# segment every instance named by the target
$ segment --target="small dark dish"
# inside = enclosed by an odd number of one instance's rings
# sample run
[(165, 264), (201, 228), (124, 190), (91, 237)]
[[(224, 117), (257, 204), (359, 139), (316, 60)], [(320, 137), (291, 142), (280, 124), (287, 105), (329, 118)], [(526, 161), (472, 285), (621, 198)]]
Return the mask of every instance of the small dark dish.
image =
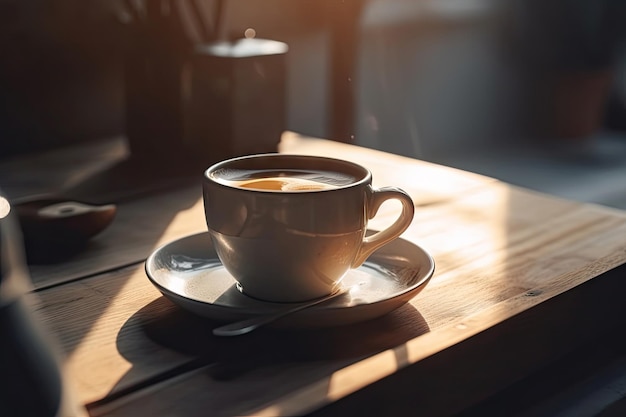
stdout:
[(22, 228), (28, 263), (47, 263), (65, 259), (84, 247), (87, 241), (104, 230), (112, 221), (116, 213), (116, 208), (115, 204), (97, 205), (51, 197), (46, 197), (27, 200), (17, 201), (13, 205)]

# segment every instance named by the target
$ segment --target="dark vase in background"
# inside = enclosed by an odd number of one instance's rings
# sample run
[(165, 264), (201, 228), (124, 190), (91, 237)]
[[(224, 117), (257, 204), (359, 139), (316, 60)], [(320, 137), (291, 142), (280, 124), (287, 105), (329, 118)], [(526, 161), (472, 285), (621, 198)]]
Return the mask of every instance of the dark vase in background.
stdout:
[(20, 228), (10, 211), (10, 203), (0, 193), (0, 415), (4, 417), (53, 417), (81, 417), (87, 415), (85, 410), (72, 400), (52, 343), (39, 324), (26, 297), (30, 289), (30, 279), (24, 259)]

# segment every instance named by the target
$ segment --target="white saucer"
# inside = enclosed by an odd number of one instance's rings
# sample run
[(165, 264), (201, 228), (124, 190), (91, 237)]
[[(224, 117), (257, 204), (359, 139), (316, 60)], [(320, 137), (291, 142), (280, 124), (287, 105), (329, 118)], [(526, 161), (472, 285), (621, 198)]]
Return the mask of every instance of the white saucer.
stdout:
[[(287, 317), (276, 324), (282, 326), (313, 327), (324, 327), (350, 324), (375, 318), (388, 313), (406, 303), (423, 289), (434, 273), (434, 261), (428, 253), (418, 246), (399, 237), (377, 251), (359, 268), (348, 272), (342, 281), (342, 285), (351, 288), (349, 293), (313, 308), (307, 309)], [(208, 232), (204, 232), (182, 238), (162, 246), (151, 254), (146, 261), (145, 267), (148, 278), (167, 298), (184, 309), (205, 317), (221, 321), (233, 321), (274, 312), (285, 307), (284, 303), (264, 302), (244, 295), (236, 287), (236, 281), (225, 269), (217, 257)]]

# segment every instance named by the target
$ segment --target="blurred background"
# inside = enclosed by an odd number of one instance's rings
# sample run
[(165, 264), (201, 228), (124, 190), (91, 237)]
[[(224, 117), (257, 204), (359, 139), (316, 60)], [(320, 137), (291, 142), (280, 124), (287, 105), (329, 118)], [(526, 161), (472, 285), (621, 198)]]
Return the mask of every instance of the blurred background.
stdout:
[[(186, 53), (199, 43), (250, 36), (281, 41), (289, 45), (286, 61), (286, 129), (308, 135), (331, 138), (474, 171), (547, 193), (626, 209), (626, 106), (625, 53), (626, 1), (611, 0), (327, 0), (0, 0), (0, 160), (21, 154), (123, 135), (126, 131), (127, 58), (147, 45), (184, 64)], [(143, 30), (149, 3), (168, 13), (147, 19), (153, 29)]]

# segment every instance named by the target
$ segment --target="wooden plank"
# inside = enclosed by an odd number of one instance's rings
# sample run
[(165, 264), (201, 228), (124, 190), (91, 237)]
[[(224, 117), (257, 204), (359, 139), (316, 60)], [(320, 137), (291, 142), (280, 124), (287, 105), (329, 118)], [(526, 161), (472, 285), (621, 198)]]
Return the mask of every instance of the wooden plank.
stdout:
[[(369, 416), (410, 414), (416, 410), (422, 415), (450, 415), (474, 404), (534, 371), (541, 366), (611, 330), (621, 323), (626, 307), (621, 301), (621, 295), (625, 289), (624, 268), (611, 271), (556, 297), (553, 292), (526, 293), (503, 301), (472, 315), (437, 328), (431, 328), (431, 332), (415, 338), (366, 359), (339, 369), (327, 368), (318, 363), (310, 364), (316, 372), (323, 368), (327, 373), (310, 378), (312, 371), (300, 363), (290, 363), (278, 372), (276, 368), (262, 366), (231, 379), (221, 380), (207, 367), (161, 383), (122, 399), (91, 409), (91, 415), (124, 416), (143, 412), (152, 415), (168, 415), (174, 413), (189, 416), (199, 416), (209, 409), (215, 416), (244, 415), (274, 416), (281, 415), (300, 415), (320, 410), (313, 415), (327, 416), (358, 415)], [(555, 296), (553, 302), (541, 304), (531, 310), (528, 300)]]
[[(406, 415), (418, 410), (420, 415), (453, 415), (497, 393), (567, 354), (575, 361), (585, 361), (588, 353), (585, 348), (594, 343), (601, 343), (615, 336), (615, 329), (623, 327), (623, 318), (626, 313), (626, 306), (622, 301), (622, 295), (626, 287), (626, 283), (623, 278), (626, 271), (622, 266), (583, 284), (563, 294), (552, 302), (538, 305), (491, 327), (460, 343), (422, 360), (345, 398), (345, 401), (335, 402), (311, 415), (322, 417), (353, 415), (373, 416), (382, 415)], [(522, 391), (517, 393), (516, 400), (526, 404), (533, 403), (536, 399)], [(159, 392), (159, 401), (168, 401)], [(388, 401), (391, 396), (395, 401)]]
[(151, 340), (145, 332), (155, 319), (164, 320), (176, 310), (175, 306), (163, 299), (158, 291), (148, 283), (142, 265), (136, 265), (109, 273), (51, 288), (39, 293), (31, 294), (36, 310), (44, 324), (54, 336), (65, 358), (65, 369), (77, 390), (79, 400), (84, 404), (112, 394), (128, 385), (155, 375), (166, 369), (182, 365), (192, 358), (188, 355), (168, 349)]
[[(60, 339), (71, 377), (77, 382), (81, 401), (105, 406), (106, 399), (135, 390), (193, 359), (212, 366), (198, 375), (197, 389), (191, 390), (187, 401), (229, 414), (262, 409), (278, 396), (287, 396), (278, 404), (288, 410), (312, 410), (334, 399), (343, 397), (470, 338), (541, 303), (545, 303), (626, 261), (626, 217), (623, 213), (547, 197), (494, 182), (464, 196), (420, 208), (417, 220), (404, 237), (420, 244), (433, 254), (438, 267), (435, 277), (422, 293), (409, 304), (382, 318), (366, 323), (334, 329), (307, 331), (263, 329), (246, 337), (231, 340), (217, 339), (209, 334), (212, 323), (183, 313), (162, 298), (148, 281), (140, 265), (39, 291), (40, 310), (45, 322)], [(149, 398), (157, 407), (167, 407), (168, 393)], [(498, 347), (486, 346), (482, 353), (488, 357)], [(383, 223), (395, 215), (389, 210), (379, 221)], [(261, 387), (265, 388), (268, 396), (252, 394)], [(168, 239), (180, 232), (168, 232), (158, 235)], [(201, 392), (213, 394), (196, 397)], [(294, 397), (296, 388), (303, 390)]]
[(400, 186), (414, 196), (415, 203), (418, 207), (442, 203), (456, 198), (460, 195), (471, 193), (476, 189), (498, 181), (492, 178), (402, 156), (328, 140), (305, 137), (292, 132), (287, 132), (283, 135), (279, 148), (280, 152), (297, 154), (314, 155), (344, 159), (358, 163), (369, 169), (373, 175), (373, 183), (375, 187), (390, 186)]
[[(212, 321), (197, 318), (181, 311), (160, 295), (149, 282), (140, 267), (129, 267), (110, 274), (74, 282), (48, 289), (38, 294), (37, 309), (44, 323), (56, 337), (66, 358), (65, 367), (76, 388), (79, 399), (85, 403), (90, 403), (140, 385), (146, 380), (200, 357), (206, 362), (218, 365), (219, 379), (249, 371), (245, 368), (270, 367), (279, 377), (286, 361), (307, 363), (314, 360), (321, 369), (334, 368), (353, 361), (373, 350), (377, 351), (427, 331), (423, 323), (412, 323), (413, 331), (400, 330), (406, 320), (396, 316), (402, 311), (379, 320), (377, 325), (356, 325), (350, 327), (363, 337), (361, 345), (335, 352), (336, 347), (349, 342), (345, 334), (339, 328), (308, 332), (269, 330), (259, 331), (247, 338), (221, 339), (210, 335), (210, 329), (217, 324)], [(288, 343), (280, 349), (276, 347), (276, 338)], [(256, 352), (248, 352), (251, 346), (256, 346)], [(319, 334), (319, 340), (313, 340), (313, 334)], [(286, 350), (290, 342), (293, 350)]]

